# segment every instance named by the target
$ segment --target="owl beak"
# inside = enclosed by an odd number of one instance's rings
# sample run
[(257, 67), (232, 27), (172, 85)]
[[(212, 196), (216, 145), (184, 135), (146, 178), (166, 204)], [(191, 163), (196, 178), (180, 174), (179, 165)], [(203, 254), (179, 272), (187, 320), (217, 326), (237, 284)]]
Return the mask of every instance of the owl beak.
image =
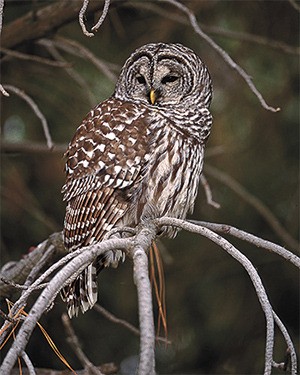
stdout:
[(149, 94), (151, 104), (154, 105), (156, 101), (157, 97), (157, 96), (155, 91), (152, 87)]

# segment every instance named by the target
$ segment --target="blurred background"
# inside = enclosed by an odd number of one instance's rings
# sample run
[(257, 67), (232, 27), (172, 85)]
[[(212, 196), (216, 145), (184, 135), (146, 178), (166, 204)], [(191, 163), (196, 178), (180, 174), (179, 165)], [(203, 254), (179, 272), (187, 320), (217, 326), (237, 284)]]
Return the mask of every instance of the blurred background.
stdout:
[[(1, 68), (2, 83), (13, 85), (24, 91), (34, 100), (47, 120), (53, 141), (58, 146), (51, 152), (47, 151), (41, 123), (26, 102), (12, 93), (9, 97), (1, 97), (1, 264), (20, 258), (52, 233), (62, 229), (65, 206), (60, 191), (64, 181), (63, 151), (86, 113), (95, 105), (111, 95), (120, 67), (134, 49), (148, 42), (179, 42), (195, 50), (208, 66), (213, 80), (214, 96), (211, 109), (214, 119), (213, 129), (207, 147), (206, 164), (219, 170), (214, 176), (208, 168), (205, 174), (213, 193), (213, 199), (222, 206), (219, 210), (207, 204), (203, 187), (199, 188), (193, 219), (229, 224), (291, 249), (292, 243), (282, 238), (260, 213), (221, 179), (220, 172), (235, 180), (269, 209), (292, 238), (297, 240), (299, 224), (299, 192), (298, 188), (299, 156), (299, 8), (295, 1), (200, 1), (183, 1), (195, 14), (200, 25), (249, 75), (270, 106), (282, 108), (276, 113), (265, 110), (240, 76), (226, 64), (222, 57), (194, 32), (184, 15), (169, 3), (153, 1), (113, 1), (104, 23), (92, 39), (82, 34), (77, 15), (58, 27), (49, 30), (40, 38), (25, 38), (16, 44), (2, 41)], [(182, 231), (174, 240), (163, 240), (160, 245), (164, 262), (166, 289), (169, 346), (160, 343), (157, 348), (157, 371), (162, 374), (260, 374), (263, 370), (265, 338), (265, 318), (250, 280), (244, 269), (223, 250), (204, 238)], [(296, 268), (278, 256), (235, 239), (228, 237), (254, 264), (262, 279), (274, 309), (285, 324), (299, 349), (299, 276)], [(71, 321), (85, 351), (94, 364), (112, 362), (125, 365), (138, 353), (139, 339), (125, 329), (113, 324), (93, 310)], [(132, 263), (128, 260), (117, 269), (107, 270), (100, 275), (99, 303), (110, 311), (133, 324), (138, 325), (136, 292), (132, 277)], [(53, 309), (43, 316), (41, 323), (74, 368), (80, 368), (80, 363), (66, 342), (60, 316), (66, 307), (58, 297)], [(27, 350), (35, 366), (59, 369), (65, 368), (52, 351), (39, 331), (35, 330)], [(5, 1), (3, 33), (10, 23), (31, 12), (33, 22), (39, 9), (59, 3), (59, 1)], [(61, 66), (55, 66), (14, 56), (10, 51), (66, 62)], [(280, 334), (276, 330), (275, 361), (283, 361), (286, 348)], [(102, 6), (87, 15), (86, 23), (88, 30), (101, 15)], [(99, 60), (105, 68), (99, 70)], [(92, 58), (98, 59), (98, 68)], [(82, 47), (91, 52), (93, 58)]]

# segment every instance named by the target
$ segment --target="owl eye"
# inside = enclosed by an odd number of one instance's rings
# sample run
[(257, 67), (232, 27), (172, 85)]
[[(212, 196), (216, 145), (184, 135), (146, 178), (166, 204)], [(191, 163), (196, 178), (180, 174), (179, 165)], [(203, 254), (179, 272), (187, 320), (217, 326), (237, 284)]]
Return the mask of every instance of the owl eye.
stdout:
[(139, 84), (146, 84), (146, 80), (145, 80), (144, 76), (140, 75), (136, 77), (137, 80)]
[(166, 75), (166, 76), (162, 78), (161, 83), (163, 84), (170, 83), (174, 82), (179, 79), (179, 77), (174, 75)]

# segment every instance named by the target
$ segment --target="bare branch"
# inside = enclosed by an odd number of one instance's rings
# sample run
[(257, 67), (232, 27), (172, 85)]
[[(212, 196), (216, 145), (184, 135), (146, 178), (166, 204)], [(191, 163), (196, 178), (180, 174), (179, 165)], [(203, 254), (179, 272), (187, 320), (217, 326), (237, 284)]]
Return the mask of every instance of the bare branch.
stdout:
[(203, 226), (216, 232), (220, 233), (229, 234), (243, 240), (255, 245), (255, 246), (266, 249), (270, 251), (279, 255), (293, 264), (300, 269), (300, 258), (285, 248), (266, 240), (264, 240), (254, 235), (241, 230), (232, 226), (226, 224), (222, 224), (210, 223), (201, 221), (189, 220), (194, 224)]
[(132, 251), (134, 281), (136, 285), (138, 294), (139, 317), (140, 333), (140, 354), (138, 370), (138, 375), (155, 375), (155, 359), (154, 355), (155, 341), (154, 318), (153, 317), (151, 285), (148, 272), (148, 262), (147, 253), (156, 234), (156, 227), (148, 221), (146, 227), (140, 231), (136, 237), (134, 243), (134, 247)]
[(36, 375), (36, 373), (33, 365), (30, 359), (24, 350), (21, 354), (21, 356), (23, 359), (27, 367), (29, 374), (30, 375)]
[(255, 208), (266, 221), (274, 231), (283, 241), (286, 245), (297, 252), (299, 248), (299, 243), (285, 230), (281, 224), (268, 207), (267, 207), (257, 198), (249, 192), (240, 184), (226, 173), (222, 172), (206, 163), (204, 169), (205, 173), (215, 178), (223, 183), (231, 189), (250, 205)]
[(22, 60), (31, 61), (47, 65), (54, 67), (63, 68), (70, 66), (70, 64), (66, 62), (56, 61), (45, 58), (35, 55), (26, 54), (18, 51), (11, 50), (1, 47), (0, 50), (2, 53), (10, 57), (14, 57)]
[(17, 142), (15, 143), (2, 141), (0, 145), (1, 151), (1, 152), (16, 153), (57, 153), (62, 154), (65, 152), (67, 148), (67, 144), (53, 144), (52, 148), (51, 149), (47, 148), (49, 147), (43, 143), (33, 142)]
[(53, 146), (53, 142), (50, 134), (48, 125), (47, 121), (45, 117), (31, 97), (29, 96), (23, 91), (16, 87), (11, 85), (6, 84), (2, 86), (7, 90), (14, 93), (15, 94), (20, 97), (29, 104), (29, 105), (40, 120), (42, 124), (44, 133), (46, 140), (48, 148), (51, 149)]
[(299, 13), (300, 11), (300, 7), (298, 3), (297, 4), (296, 0), (288, 0), (292, 7), (298, 11)]
[[(87, 31), (84, 20), (85, 15), (89, 4), (89, 0), (83, 0), (83, 4), (81, 10), (80, 8), (79, 17), (79, 23), (81, 27), (84, 34), (85, 35), (89, 37), (92, 37), (96, 34)], [(110, 4), (110, 0), (104, 0), (104, 7), (101, 15), (97, 23), (92, 27), (92, 31), (97, 31), (100, 27), (104, 21), (107, 15), (109, 8)]]
[[(293, 375), (297, 375), (297, 358), (295, 349), (293, 343), (287, 330), (283, 323), (282, 323), (280, 319), (274, 311), (273, 310), (274, 319), (284, 338), (288, 348), (287, 350), (287, 354), (291, 361), (291, 374)], [(286, 367), (284, 370), (286, 371)]]
[(84, 21), (85, 14), (89, 3), (89, 0), (83, 0), (83, 4), (81, 10), (80, 8), (79, 17), (79, 23), (81, 27), (84, 34), (85, 35), (89, 37), (93, 37), (94, 35), (94, 34), (87, 31)]
[(51, 253), (53, 257), (52, 262), (60, 255), (65, 254), (65, 250), (62, 241), (62, 233), (54, 233), (46, 240), (41, 243), (32, 251), (27, 254), (22, 259), (17, 262), (10, 262), (4, 265), (0, 270), (0, 296), (2, 297), (6, 297), (10, 295), (14, 288), (12, 285), (9, 286), (1, 280), (2, 278), (11, 282), (22, 284), (24, 283), (30, 273), (32, 269), (35, 265), (40, 263), (43, 256), (50, 246), (54, 245), (55, 249), (55, 253)]
[(62, 322), (64, 326), (67, 333), (67, 340), (70, 344), (73, 350), (83, 366), (88, 372), (89, 374), (94, 375), (102, 375), (104, 374), (100, 371), (101, 370), (92, 364), (92, 363), (85, 354), (82, 349), (78, 337), (77, 337), (68, 316), (65, 312), (62, 316)]
[(91, 91), (89, 86), (87, 83), (80, 74), (78, 74), (76, 70), (71, 67), (66, 65), (66, 61), (58, 51), (53, 44), (49, 44), (46, 48), (47, 48), (50, 54), (57, 60), (65, 64), (65, 70), (70, 77), (82, 88), (84, 92), (88, 95), (90, 104), (94, 106), (96, 99), (92, 92)]
[[(124, 327), (130, 331), (136, 336), (140, 336), (140, 332), (139, 329), (134, 326), (127, 321), (123, 319), (121, 319), (117, 317), (102, 306), (96, 303), (92, 309), (98, 312), (108, 320), (116, 324), (118, 324)], [(171, 341), (170, 341), (163, 337), (157, 336), (155, 337), (156, 341), (162, 342), (166, 344), (171, 344)]]
[(190, 21), (190, 23), (196, 33), (208, 43), (215, 51), (219, 53), (226, 63), (231, 67), (238, 72), (240, 76), (244, 79), (250, 89), (255, 95), (258, 99), (262, 106), (264, 108), (272, 112), (277, 112), (281, 109), (279, 107), (277, 108), (270, 106), (266, 103), (263, 97), (253, 83), (251, 77), (246, 73), (244, 69), (239, 66), (226, 52), (205, 33), (202, 30), (197, 22), (195, 15), (191, 11), (191, 10), (181, 3), (176, 0), (158, 0), (162, 2), (166, 2), (173, 5), (179, 9), (187, 15)]
[(212, 192), (208, 182), (204, 174), (201, 174), (200, 179), (201, 184), (203, 187), (205, 192), (207, 203), (208, 204), (217, 209), (218, 209), (221, 207), (219, 203), (215, 202), (212, 197)]
[(104, 21), (107, 15), (109, 8), (110, 4), (110, 0), (104, 0), (104, 7), (101, 16), (98, 21), (92, 28), (93, 31), (97, 31), (100, 27)]
[[(22, 325), (0, 368), (0, 373), (6, 374), (10, 373), (18, 357), (26, 347), (29, 338), (37, 322), (43, 313), (64, 285), (68, 284), (71, 280), (77, 277), (96, 257), (105, 252), (111, 250), (118, 249), (126, 251), (130, 244), (130, 239), (112, 239), (93, 246), (81, 249), (79, 255), (73, 259), (54, 276), (47, 286), (42, 292), (36, 301)], [(34, 285), (40, 278), (30, 286), (33, 287)], [(24, 297), (25, 293), (19, 300), (18, 303)], [(68, 258), (69, 254), (63, 258)], [(31, 289), (29, 288), (27, 292)]]
[[(65, 24), (74, 20), (78, 17), (78, 13), (82, 5), (82, 0), (61, 0), (44, 6), (34, 12), (32, 10), (23, 16), (18, 18), (3, 28), (2, 37), (2, 42), (1, 40), (2, 47), (11, 48), (25, 41), (34, 40), (43, 37), (49, 33), (49, 31), (53, 30)], [(102, 3), (97, 1), (92, 1), (89, 6), (89, 12), (94, 12), (99, 9), (101, 9)]]
[[(274, 319), (273, 315), (274, 313), (261, 280), (255, 268), (247, 257), (246, 257), (230, 243), (226, 240), (203, 226), (199, 226), (188, 223), (185, 221), (173, 218), (161, 218), (156, 220), (157, 225), (163, 226), (166, 225), (176, 226), (182, 229), (188, 230), (188, 231), (200, 234), (208, 238), (220, 246), (242, 265), (247, 272), (254, 286), (260, 303), (264, 312), (266, 320), (266, 342), (264, 375), (268, 375), (271, 374), (273, 362), (274, 331)], [(280, 328), (283, 333), (285, 339), (288, 339), (288, 346), (291, 345), (294, 351), (294, 347), (284, 326), (282, 327), (276, 319), (276, 323), (280, 325)], [(292, 372), (293, 375), (297, 374)]]
[[(202, 23), (198, 23), (202, 29), (202, 30), (210, 34), (218, 35), (224, 37), (241, 41), (244, 41), (271, 48), (279, 50), (282, 52), (295, 55), (299, 55), (300, 51), (299, 47), (292, 46), (280, 41), (267, 38), (260, 35), (253, 34), (228, 30), (220, 27), (210, 26)], [(125, 4), (130, 4), (132, 7), (144, 9), (151, 11), (159, 15), (175, 21), (182, 24), (186, 25), (190, 24), (189, 23), (186, 18), (175, 13), (171, 13), (152, 3), (146, 2), (128, 2)]]
[(105, 75), (112, 81), (115, 82), (117, 77), (111, 70), (107, 64), (98, 58), (88, 49), (78, 42), (67, 38), (61, 37), (57, 37), (53, 40), (47, 39), (42, 39), (37, 42), (39, 45), (43, 45), (46, 47), (53, 45), (60, 49), (61, 49), (76, 56), (80, 56), (91, 62)]

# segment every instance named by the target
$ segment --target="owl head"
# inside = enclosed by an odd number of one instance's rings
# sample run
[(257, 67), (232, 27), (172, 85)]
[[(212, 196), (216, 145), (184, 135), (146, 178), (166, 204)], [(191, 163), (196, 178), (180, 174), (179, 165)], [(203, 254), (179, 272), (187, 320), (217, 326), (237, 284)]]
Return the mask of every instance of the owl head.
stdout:
[(116, 86), (114, 95), (118, 99), (143, 103), (151, 106), (179, 108), (174, 106), (192, 107), (201, 106), (209, 107), (212, 94), (211, 79), (206, 66), (196, 54), (190, 49), (180, 44), (151, 43), (143, 46), (134, 51), (126, 61), (121, 71)]

